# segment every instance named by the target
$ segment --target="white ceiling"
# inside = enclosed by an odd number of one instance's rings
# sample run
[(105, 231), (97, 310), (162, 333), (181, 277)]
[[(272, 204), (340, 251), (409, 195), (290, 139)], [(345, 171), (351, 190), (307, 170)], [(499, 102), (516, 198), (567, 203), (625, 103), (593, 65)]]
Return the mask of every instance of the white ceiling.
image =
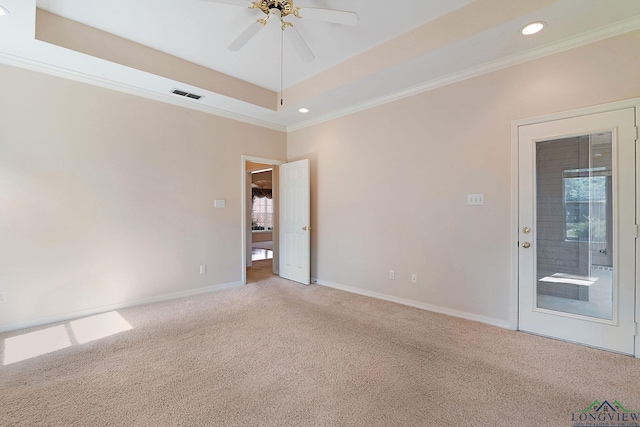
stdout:
[[(236, 0), (237, 6), (197, 0), (109, 0), (37, 0), (38, 7), (48, 11), (136, 42), (275, 91), (280, 91), (280, 49), (282, 32), (276, 22), (272, 22), (239, 52), (229, 51), (226, 47), (250, 24), (265, 15), (257, 9), (249, 9), (250, 0)], [(361, 25), (356, 27), (336, 25), (290, 17), (285, 19), (293, 23), (315, 53), (316, 58), (311, 64), (300, 60), (289, 45), (285, 45), (286, 85), (290, 86), (372, 47), (472, 1), (468, 0), (434, 0), (406, 1), (399, 11), (404, 12), (413, 4), (410, 15), (381, 13), (381, 8), (366, 8), (366, 0), (300, 0), (293, 3), (297, 6), (310, 6), (337, 9), (349, 9), (358, 13)]]
[[(294, 100), (276, 111), (194, 86), (187, 81), (179, 82), (36, 40), (34, 36), (36, 7), (276, 92), (280, 91), (280, 28), (271, 22), (239, 52), (231, 52), (225, 47), (252, 22), (263, 16), (260, 11), (247, 9), (250, 0), (237, 0), (238, 6), (195, 0), (36, 0), (0, 0), (0, 5), (9, 10), (11, 15), (0, 17), (0, 61), (137, 94), (283, 130), (293, 129), (403, 96), (586, 43), (640, 28), (640, 0), (398, 0), (394, 2), (370, 0), (295, 0), (295, 5), (301, 8), (303, 19), (289, 17), (317, 57), (313, 62), (303, 62), (284, 40), (284, 97)], [(354, 27), (304, 20), (304, 6), (354, 11), (359, 15), (359, 24)], [(533, 20), (543, 20), (548, 24), (544, 31), (534, 36), (523, 37), (518, 30)], [(169, 93), (173, 87), (204, 95), (201, 100), (179, 99)], [(306, 116), (297, 112), (300, 105), (312, 109)], [(437, 24), (448, 18), (445, 28)], [(415, 38), (430, 33), (429, 39)]]

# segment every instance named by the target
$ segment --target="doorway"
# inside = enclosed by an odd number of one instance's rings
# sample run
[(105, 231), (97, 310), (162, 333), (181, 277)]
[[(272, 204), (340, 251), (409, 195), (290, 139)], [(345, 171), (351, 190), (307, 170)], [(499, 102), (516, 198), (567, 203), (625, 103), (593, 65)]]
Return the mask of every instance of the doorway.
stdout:
[(247, 269), (253, 267), (252, 256), (253, 239), (252, 226), (252, 173), (271, 168), (272, 192), (272, 247), (271, 270), (262, 273), (268, 273), (268, 277), (274, 275), (306, 285), (310, 284), (311, 265), (310, 260), (310, 242), (311, 238), (310, 209), (310, 167), (308, 158), (287, 163), (288, 162), (246, 156), (242, 156), (242, 196), (242, 283), (247, 284)]
[(636, 207), (637, 203), (635, 142), (636, 138), (636, 108), (627, 108), (518, 125), (518, 322), (520, 330), (627, 354), (635, 354), (636, 316)]
[(242, 156), (243, 218), (242, 248), (243, 258), (243, 284), (257, 282), (278, 274), (279, 268), (278, 202), (279, 198), (278, 185), (278, 167), (285, 162), (277, 160), (246, 156)]
[(252, 163), (248, 166), (257, 167), (261, 168), (257, 170), (250, 170), (251, 180), (251, 229), (252, 239), (251, 250), (251, 262), (270, 260), (273, 258), (273, 243), (274, 221), (275, 214), (273, 192), (273, 166), (262, 168), (263, 164)]

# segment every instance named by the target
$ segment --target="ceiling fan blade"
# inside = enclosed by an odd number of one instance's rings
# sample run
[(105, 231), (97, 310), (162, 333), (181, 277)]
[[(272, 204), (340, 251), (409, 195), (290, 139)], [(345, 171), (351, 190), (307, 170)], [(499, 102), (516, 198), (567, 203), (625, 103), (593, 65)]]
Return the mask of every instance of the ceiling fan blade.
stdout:
[(358, 15), (354, 12), (336, 10), (315, 8), (305, 8), (299, 8), (299, 13), (301, 18), (306, 19), (354, 26), (358, 24)]
[(234, 51), (238, 51), (266, 25), (259, 21), (255, 21), (240, 34), (228, 47), (229, 50)]
[(238, 6), (247, 6), (248, 1), (244, 0), (200, 0), (202, 1), (214, 3), (226, 4)]
[(313, 53), (295, 27), (288, 25), (283, 30), (296, 51), (304, 61), (312, 61), (315, 57)]

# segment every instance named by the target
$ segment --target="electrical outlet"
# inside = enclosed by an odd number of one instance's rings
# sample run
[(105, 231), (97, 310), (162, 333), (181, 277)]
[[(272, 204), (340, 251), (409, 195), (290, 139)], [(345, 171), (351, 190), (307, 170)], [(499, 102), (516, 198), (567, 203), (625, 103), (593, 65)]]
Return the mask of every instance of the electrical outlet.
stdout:
[(7, 301), (7, 297), (6, 292), (0, 292), (0, 303), (6, 303)]
[(200, 274), (205, 274), (207, 270), (207, 266), (205, 265), (200, 265)]
[(389, 270), (389, 279), (394, 280), (395, 278), (395, 271), (393, 270)]
[(411, 275), (411, 283), (416, 284), (418, 283), (418, 278), (417, 273), (416, 275), (415, 273)]

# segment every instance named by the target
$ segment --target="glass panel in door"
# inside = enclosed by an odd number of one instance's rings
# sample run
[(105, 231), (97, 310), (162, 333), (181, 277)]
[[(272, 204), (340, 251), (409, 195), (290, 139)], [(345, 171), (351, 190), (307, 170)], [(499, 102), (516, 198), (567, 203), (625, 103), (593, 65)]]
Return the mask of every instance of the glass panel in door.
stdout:
[(557, 312), (609, 320), (613, 319), (614, 296), (613, 277), (613, 261), (612, 168), (612, 132), (603, 132), (540, 142), (536, 142), (536, 224), (537, 236), (536, 307)]

